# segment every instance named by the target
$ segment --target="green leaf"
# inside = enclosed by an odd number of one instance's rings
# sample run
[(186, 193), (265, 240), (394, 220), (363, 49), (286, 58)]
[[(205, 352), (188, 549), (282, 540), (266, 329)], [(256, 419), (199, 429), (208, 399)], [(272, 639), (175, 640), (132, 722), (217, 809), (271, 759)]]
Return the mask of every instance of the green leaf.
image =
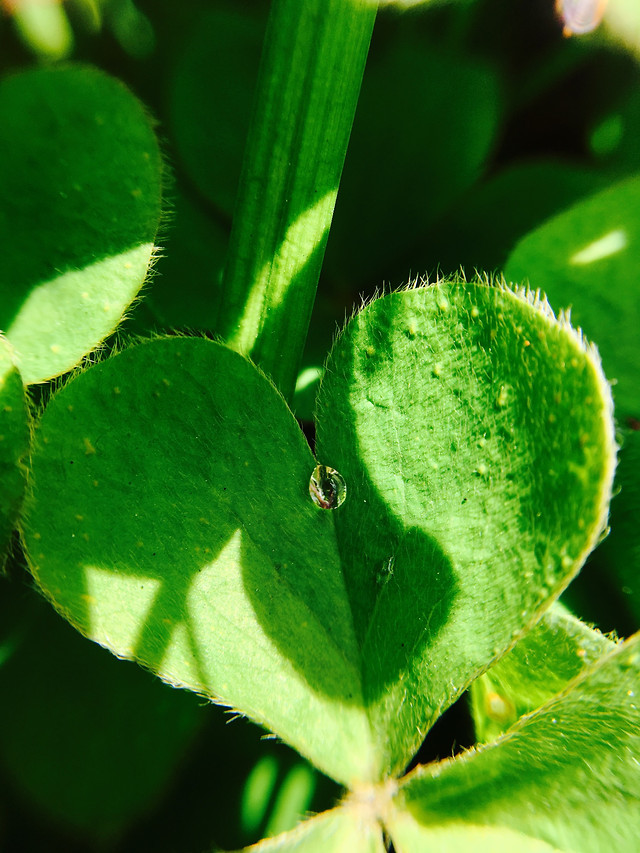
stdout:
[(579, 203), (526, 236), (516, 247), (507, 262), (505, 276), (516, 282), (528, 278), (533, 286), (545, 292), (554, 305), (571, 308), (572, 323), (581, 327), (590, 338), (597, 341), (607, 375), (616, 381), (614, 395), (618, 416), (640, 415), (640, 387), (637, 378), (640, 368), (640, 358), (637, 343), (637, 331), (640, 326), (640, 301), (637, 295), (637, 253), (640, 242), (640, 175), (634, 175)]
[(467, 826), (461, 825), (442, 827), (422, 825), (412, 814), (399, 810), (388, 823), (396, 853), (461, 853), (466, 850), (475, 853), (540, 853), (557, 853), (557, 848), (508, 828), (501, 827)]
[(551, 159), (535, 159), (508, 165), (500, 171), (473, 185), (419, 241), (411, 255), (413, 269), (430, 269), (437, 258), (439, 271), (454, 273), (463, 268), (467, 270), (487, 270), (503, 268), (507, 258), (517, 242), (530, 231), (578, 200), (595, 192), (605, 185), (604, 177), (594, 170)]
[(110, 845), (134, 819), (141, 817), (160, 800), (206, 717), (195, 697), (170, 689), (131, 663), (123, 664), (95, 645), (86, 642), (57, 616), (35, 592), (4, 581), (1, 588), (0, 609), (3, 624), (14, 622), (14, 655), (0, 667), (0, 760), (4, 774), (27, 803), (90, 843), (86, 850)]
[(228, 241), (228, 231), (205, 210), (202, 204), (194, 203), (178, 182), (172, 189), (172, 216), (171, 227), (164, 240), (163, 253), (154, 267), (153, 285), (149, 290), (142, 307), (151, 310), (155, 318), (167, 329), (195, 329), (214, 330), (221, 291), (221, 282)]
[(66, 66), (31, 70), (8, 77), (0, 85), (0, 225), (4, 248), (0, 256), (0, 324), (16, 351), (17, 362), (26, 384), (39, 382), (66, 371), (111, 333), (140, 289), (148, 269), (160, 213), (161, 160), (152, 125), (141, 104), (119, 82), (90, 67)]
[(640, 538), (638, 534), (638, 520), (640, 509), (640, 433), (636, 430), (626, 430), (620, 452), (620, 459), (616, 474), (616, 494), (611, 506), (610, 524), (611, 531), (594, 556), (601, 574), (616, 582), (628, 606), (636, 620), (636, 624), (640, 623)]
[(276, 389), (248, 361), (224, 347), (203, 339), (160, 339), (135, 347), (87, 371), (67, 384), (48, 405), (37, 430), (23, 532), (30, 566), (48, 598), (83, 633), (123, 657), (136, 659), (166, 680), (232, 706), (273, 730), (335, 778), (346, 783), (371, 778), (371, 752), (360, 688), (360, 663), (330, 514), (314, 505), (307, 490), (315, 462), (299, 428)]
[(432, 723), (490, 663), (502, 655), (534, 623), (573, 577), (596, 542), (605, 521), (615, 458), (610, 394), (595, 353), (565, 321), (556, 321), (547, 305), (530, 294), (487, 285), (452, 282), (395, 293), (368, 305), (348, 326), (332, 352), (318, 398), (317, 461), (338, 470), (345, 477), (349, 496), (334, 520), (358, 641), (362, 649), (364, 696), (377, 749), (381, 776), (401, 769), (408, 762)]
[[(394, 261), (408, 255), (409, 248), (421, 241), (425, 232), (452, 202), (479, 177), (495, 136), (502, 99), (494, 69), (440, 43), (435, 46), (422, 38), (413, 20), (399, 23), (393, 37), (377, 43), (364, 77), (327, 250), (327, 269), (339, 282), (370, 283), (395, 270)], [(431, 256), (428, 260), (430, 268), (439, 258)]]
[(197, 189), (221, 211), (232, 217), (248, 128), (265, 26), (264, 16), (256, 9), (239, 4), (223, 3), (199, 13), (192, 12), (192, 25), (175, 61), (168, 94), (168, 107), (173, 137), (181, 164)]
[(592, 629), (573, 616), (557, 603), (546, 614), (534, 629), (494, 666), (471, 685), (471, 706), (478, 742), (494, 740), (505, 731), (521, 716), (534, 710), (565, 688), (566, 684), (605, 653), (614, 647), (615, 643), (597, 631)]
[(26, 483), (26, 468), (23, 464), (23, 458), (27, 455), (30, 438), (29, 419), (22, 379), (12, 359), (12, 350), (5, 338), (0, 334), (0, 570), (2, 569), (13, 529), (16, 522)]
[(493, 744), (440, 764), (417, 769), (401, 787), (397, 800), (398, 809), (407, 809), (425, 829), (441, 827), (457, 832), (469, 825), (510, 829), (551, 845), (559, 850), (598, 853), (608, 849), (628, 853), (636, 850), (640, 831), (640, 714), (638, 710), (638, 686), (640, 682), (640, 634), (620, 645), (571, 682), (567, 689), (537, 712), (519, 721), (503, 738)]
[(326, 812), (302, 823), (296, 829), (264, 841), (245, 849), (257, 853), (289, 853), (295, 851), (302, 853), (376, 853), (384, 853), (385, 849), (382, 838), (381, 828), (375, 817), (351, 805), (347, 805)]

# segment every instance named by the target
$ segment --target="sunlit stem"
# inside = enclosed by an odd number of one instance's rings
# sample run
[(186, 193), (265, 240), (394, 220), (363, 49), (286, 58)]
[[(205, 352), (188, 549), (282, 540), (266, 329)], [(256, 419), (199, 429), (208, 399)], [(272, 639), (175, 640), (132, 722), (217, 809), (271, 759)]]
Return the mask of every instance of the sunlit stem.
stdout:
[(287, 399), (291, 398), (308, 327), (377, 8), (373, 0), (274, 0), (267, 30), (251, 127), (247, 144), (224, 281), (224, 293), (218, 329), (232, 348), (249, 356), (270, 375)]

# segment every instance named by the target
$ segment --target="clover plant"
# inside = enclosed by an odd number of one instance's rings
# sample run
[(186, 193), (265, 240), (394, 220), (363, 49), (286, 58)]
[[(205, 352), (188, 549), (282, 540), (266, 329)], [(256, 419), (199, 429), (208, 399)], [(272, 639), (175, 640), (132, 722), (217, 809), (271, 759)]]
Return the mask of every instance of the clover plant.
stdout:
[[(0, 83), (1, 346), (0, 545), (15, 577), (21, 550), (44, 604), (24, 606), (22, 644), (46, 684), (48, 642), (70, 649), (67, 677), (51, 687), (70, 697), (59, 726), (96, 692), (107, 751), (123, 719), (137, 714), (150, 744), (133, 776), (102, 779), (113, 813), (102, 834), (113, 842), (126, 813), (146, 808), (201, 724), (203, 708), (171, 705), (180, 692), (145, 681), (118, 710), (110, 680), (126, 663), (76, 665), (61, 617), (87, 638), (180, 688), (256, 722), (345, 789), (338, 804), (257, 845), (255, 851), (574, 851), (636, 851), (640, 829), (640, 634), (621, 642), (590, 627), (556, 602), (606, 532), (618, 447), (610, 374), (619, 421), (629, 426), (640, 411), (637, 386), (638, 303), (628, 250), (638, 242), (639, 176), (624, 177), (524, 236), (505, 262), (506, 275), (416, 277), (362, 302), (332, 344), (315, 397), (315, 437), (310, 443), (291, 409), (358, 97), (370, 43), (378, 5), (372, 0), (274, 0), (266, 30), (255, 104), (241, 173), (206, 159), (209, 131), (188, 168), (206, 171), (205, 189), (235, 214), (221, 283), (210, 269), (206, 335), (162, 332), (137, 338), (113, 335), (137, 301), (153, 294), (153, 276), (142, 293), (161, 239), (162, 193), (172, 200), (171, 180), (148, 112), (124, 85), (101, 69), (79, 63), (34, 67), (8, 74)], [(476, 155), (448, 182), (432, 162), (433, 200), (419, 177), (395, 223), (409, 250), (454, 189), (460, 198), (484, 155)], [(340, 245), (366, 230), (372, 269), (388, 229), (377, 218), (376, 165), (339, 210), (333, 269)], [(477, 745), (441, 762), (414, 763), (427, 732), (466, 691)], [(629, 588), (637, 584), (637, 533), (621, 502), (623, 536), (614, 555)], [(89, 785), (83, 794), (59, 791), (60, 808), (82, 811), (84, 825), (96, 820), (96, 793)], [(411, 46), (402, 60), (406, 75), (439, 76), (445, 66)], [(357, 125), (353, 144), (387, 169), (375, 132)], [(638, 492), (630, 438), (622, 454), (631, 496)], [(477, 90), (493, 106), (497, 89), (487, 71)], [(159, 689), (170, 725), (147, 709)], [(579, 327), (596, 330), (604, 361)], [(463, 60), (450, 66), (456, 81), (470, 75)], [(32, 643), (28, 620), (50, 627)], [(488, 145), (492, 132), (485, 115), (476, 126)], [(8, 707), (21, 699), (5, 682)], [(222, 787), (230, 770), (213, 765)], [(37, 744), (42, 724), (34, 717), (31, 734)], [(211, 13), (237, 22), (232, 10)], [(43, 707), (33, 695), (27, 714)], [(12, 647), (1, 646), (10, 668)]]

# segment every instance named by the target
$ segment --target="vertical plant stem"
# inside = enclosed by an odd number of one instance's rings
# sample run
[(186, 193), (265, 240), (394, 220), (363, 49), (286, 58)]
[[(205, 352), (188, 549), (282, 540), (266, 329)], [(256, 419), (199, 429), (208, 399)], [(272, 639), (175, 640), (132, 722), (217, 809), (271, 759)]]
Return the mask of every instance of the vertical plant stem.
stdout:
[(377, 8), (376, 0), (274, 0), (269, 20), (231, 238), (218, 329), (232, 348), (249, 356), (269, 374), (286, 397), (290, 400), (308, 327)]

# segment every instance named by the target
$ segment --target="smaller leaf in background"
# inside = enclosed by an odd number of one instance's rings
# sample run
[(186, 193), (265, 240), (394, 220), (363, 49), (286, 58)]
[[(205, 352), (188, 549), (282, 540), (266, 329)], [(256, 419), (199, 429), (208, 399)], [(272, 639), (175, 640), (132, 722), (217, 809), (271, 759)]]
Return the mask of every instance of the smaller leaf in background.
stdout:
[[(441, 837), (441, 844), (433, 849), (450, 852), (457, 849), (446, 842), (447, 831), (457, 841), (461, 832), (468, 834), (470, 849), (479, 849), (486, 829), (509, 830), (546, 843), (556, 850), (601, 853), (604, 849), (625, 853), (635, 852), (640, 834), (640, 764), (637, 758), (640, 747), (640, 634), (635, 636), (614, 648), (571, 682), (562, 693), (520, 721), (498, 741), (436, 765), (419, 768), (402, 783), (396, 801), (399, 812), (408, 811), (413, 819), (410, 831), (417, 835), (416, 825), (423, 828), (419, 836), (426, 850), (432, 829)], [(404, 819), (401, 813), (398, 820), (398, 849), (402, 851)], [(537, 851), (527, 841), (510, 847), (514, 850)], [(395, 843), (395, 828), (393, 819), (386, 825)], [(478, 836), (478, 848), (473, 841), (474, 833)], [(503, 843), (499, 850), (510, 849)]]
[(93, 849), (112, 843), (127, 827), (159, 801), (205, 720), (206, 712), (194, 697), (167, 687), (137, 667), (114, 659), (108, 653), (80, 637), (32, 590), (4, 580), (0, 590), (0, 614), (16, 623), (16, 630), (23, 629), (20, 643), (11, 658), (0, 669), (0, 765), (23, 800), (78, 836)]
[(14, 348), (25, 384), (40, 382), (70, 369), (112, 332), (141, 287), (148, 270), (160, 215), (161, 157), (151, 122), (142, 105), (121, 83), (91, 67), (69, 66), (29, 70), (6, 78), (0, 85), (0, 225), (4, 248), (0, 256), (0, 324)]
[(417, 38), (412, 24), (376, 49), (375, 39), (363, 83), (328, 244), (325, 270), (330, 277), (356, 285), (380, 281), (434, 221), (481, 174), (495, 137), (501, 102), (497, 76), (489, 66)]
[(496, 739), (523, 715), (531, 712), (563, 690), (570, 681), (604, 654), (615, 647), (615, 643), (574, 617), (557, 603), (545, 615), (535, 628), (514, 646), (509, 653), (470, 686), (471, 708), (478, 742), (483, 743)]
[(522, 289), (514, 293), (503, 285), (451, 280), (394, 293), (367, 305), (348, 325), (331, 352), (317, 400), (317, 459), (338, 469), (347, 482), (348, 497), (334, 519), (357, 638), (362, 649), (364, 692), (381, 775), (398, 772), (409, 762), (431, 725), (471, 682), (530, 628), (576, 574), (605, 524), (615, 460), (611, 395), (594, 350), (563, 320), (556, 320), (547, 303)]
[(475, 184), (423, 235), (407, 256), (415, 268), (435, 271), (435, 263), (442, 274), (453, 274), (462, 268), (468, 271), (502, 269), (517, 241), (546, 220), (582, 198), (595, 192), (605, 185), (606, 179), (595, 170), (560, 161), (540, 159), (508, 165), (498, 172)]
[(26, 483), (26, 467), (23, 461), (28, 452), (30, 437), (29, 417), (22, 379), (13, 361), (12, 349), (5, 338), (0, 334), (0, 572), (3, 567), (12, 532), (16, 522)]
[(233, 211), (249, 124), (265, 25), (264, 13), (259, 9), (224, 3), (194, 16), (190, 30), (176, 59), (167, 94), (169, 121), (178, 156), (178, 163), (204, 197), (230, 218)]
[(264, 841), (245, 849), (245, 853), (321, 853), (378, 853), (386, 853), (381, 827), (376, 818), (365, 809), (347, 804), (302, 822), (296, 829)]
[(571, 309), (571, 320), (591, 339), (597, 341), (606, 374), (614, 383), (613, 393), (618, 417), (640, 416), (640, 349), (637, 344), (640, 315), (637, 258), (640, 245), (640, 175), (635, 175), (584, 200), (545, 223), (522, 239), (511, 254), (505, 267), (505, 276), (512, 281), (529, 280), (532, 286), (544, 292), (555, 306)]
[(162, 249), (154, 268), (152, 282), (145, 294), (144, 304), (166, 330), (184, 329), (214, 330), (217, 317), (223, 267), (225, 262), (229, 233), (228, 229), (206, 211), (202, 198), (195, 198), (178, 182), (172, 190), (172, 203), (166, 235), (161, 236)]
[(611, 505), (610, 526), (611, 532), (592, 556), (600, 574), (610, 581), (614, 580), (635, 620), (635, 624), (640, 626), (640, 538), (638, 534), (638, 520), (640, 516), (640, 433), (636, 430), (627, 430), (624, 435), (616, 477), (617, 490)]
[(640, 170), (640, 153), (636, 144), (640, 131), (640, 73), (636, 72), (631, 78), (627, 89), (619, 95), (609, 97), (605, 108), (600, 110), (598, 115), (593, 117), (590, 123), (588, 144), (591, 152), (598, 161), (598, 165), (606, 169), (607, 174), (622, 178)]

